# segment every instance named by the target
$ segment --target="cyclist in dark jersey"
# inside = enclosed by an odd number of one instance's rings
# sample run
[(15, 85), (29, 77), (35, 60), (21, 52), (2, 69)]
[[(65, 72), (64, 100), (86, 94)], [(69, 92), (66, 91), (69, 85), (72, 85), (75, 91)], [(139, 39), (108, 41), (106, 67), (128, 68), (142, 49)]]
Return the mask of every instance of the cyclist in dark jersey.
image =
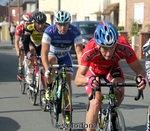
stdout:
[(32, 68), (33, 64), (33, 57), (31, 56), (35, 56), (35, 54), (39, 56), (41, 55), (41, 42), (44, 31), (49, 25), (50, 24), (46, 23), (47, 18), (45, 14), (42, 12), (38, 12), (34, 14), (33, 15), (32, 20), (33, 22), (27, 25), (27, 27), (25, 29), (23, 44), (24, 44), (24, 49), (27, 56), (27, 58), (26, 62), (28, 66), (27, 71), (27, 75), (26, 80), (28, 84), (32, 84), (33, 80), (32, 81), (33, 76), (32, 78), (33, 70)]
[[(145, 71), (142, 66), (139, 60), (138, 60), (134, 51), (131, 47), (127, 40), (122, 36), (118, 36), (118, 33), (116, 29), (111, 23), (104, 21), (100, 21), (100, 22), (97, 27), (94, 34), (94, 38), (92, 39), (88, 42), (83, 50), (81, 60), (81, 64), (77, 71), (77, 73), (75, 79), (75, 84), (78, 86), (85, 86), (86, 94), (90, 97), (92, 90), (92, 88), (97, 88), (95, 99), (90, 100), (90, 104), (89, 109), (86, 116), (86, 124), (92, 124), (96, 125), (98, 116), (98, 111), (100, 110), (101, 106), (100, 102), (102, 97), (102, 93), (99, 87), (100, 80), (98, 76), (103, 75), (111, 82), (116, 82), (116, 83), (120, 82), (124, 82), (124, 76), (122, 70), (119, 65), (119, 60), (124, 59), (125, 59), (130, 67), (135, 73), (137, 77), (136, 76), (136, 81), (138, 84), (138, 88), (139, 90), (143, 90), (145, 88), (146, 84), (146, 78), (145, 80), (146, 75)], [(124, 98), (124, 88), (120, 87), (122, 88), (117, 87), (116, 89), (115, 87), (115, 93), (117, 104), (118, 107), (122, 102)], [(87, 131), (94, 131), (94, 129), (87, 128)], [(119, 131), (116, 129), (114, 129), (114, 131)]]

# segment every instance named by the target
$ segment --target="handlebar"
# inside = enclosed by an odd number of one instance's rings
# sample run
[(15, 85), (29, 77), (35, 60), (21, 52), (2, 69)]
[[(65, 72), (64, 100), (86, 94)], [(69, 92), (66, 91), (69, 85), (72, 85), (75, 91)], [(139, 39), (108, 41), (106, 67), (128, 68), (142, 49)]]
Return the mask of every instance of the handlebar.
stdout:
[[(100, 83), (100, 88), (101, 86), (106, 87), (110, 87), (108, 88), (112, 87), (115, 88), (119, 86), (121, 87), (125, 86), (126, 87), (131, 87), (132, 86), (137, 87), (137, 84), (135, 83), (115, 83), (111, 82), (108, 82), (104, 83)], [(142, 96), (142, 99), (144, 99), (143, 90), (138, 90), (138, 92), (137, 96), (135, 96), (134, 100), (136, 101), (140, 99)], [(96, 89), (94, 89), (91, 96), (90, 95), (89, 100), (94, 99), (92, 98), (96, 96), (92, 96), (96, 94), (95, 93)]]

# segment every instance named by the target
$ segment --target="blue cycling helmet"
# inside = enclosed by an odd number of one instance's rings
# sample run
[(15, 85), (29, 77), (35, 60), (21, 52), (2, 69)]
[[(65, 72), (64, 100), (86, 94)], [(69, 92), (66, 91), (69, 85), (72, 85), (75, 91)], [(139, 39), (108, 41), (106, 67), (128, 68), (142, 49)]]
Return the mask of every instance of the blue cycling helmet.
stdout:
[(56, 12), (54, 19), (56, 23), (64, 24), (70, 22), (71, 21), (71, 17), (69, 13), (65, 11), (60, 11)]
[(100, 46), (107, 47), (111, 47), (116, 44), (116, 42), (118, 39), (118, 33), (116, 29), (111, 23), (104, 21), (100, 21), (100, 22), (97, 27), (94, 33), (94, 39), (96, 43)]

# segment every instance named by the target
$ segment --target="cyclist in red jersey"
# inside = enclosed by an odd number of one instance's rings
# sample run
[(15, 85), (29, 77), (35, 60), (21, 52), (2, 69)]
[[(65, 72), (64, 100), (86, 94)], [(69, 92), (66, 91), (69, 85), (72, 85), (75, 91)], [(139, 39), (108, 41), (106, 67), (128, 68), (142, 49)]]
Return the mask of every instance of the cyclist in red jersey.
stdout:
[(30, 21), (32, 17), (32, 15), (30, 14), (24, 14), (22, 17), (23, 23), (19, 25), (16, 27), (15, 36), (15, 44), (16, 54), (18, 57), (18, 74), (20, 78), (22, 74), (22, 65), (24, 57), (24, 52), (19, 50), (24, 49), (22, 41), (23, 40), (23, 36), (25, 28)]
[[(140, 77), (136, 77), (136, 81), (138, 84), (138, 88), (139, 90), (143, 90), (145, 88), (146, 84), (146, 78), (145, 80), (146, 75), (145, 71), (142, 66), (135, 53), (128, 42), (124, 37), (120, 35), (118, 37), (118, 33), (116, 29), (111, 23), (104, 21), (100, 21), (94, 33), (94, 38), (92, 39), (88, 42), (83, 50), (81, 60), (81, 64), (77, 71), (77, 73), (75, 79), (75, 84), (78, 86), (85, 86), (86, 92), (89, 97), (90, 97), (92, 90), (92, 88), (96, 88), (96, 94), (95, 99), (90, 100), (90, 106), (88, 111), (86, 115), (86, 124), (94, 124), (94, 126), (97, 122), (98, 114), (99, 109), (101, 108), (101, 104), (100, 104), (102, 93), (99, 87), (100, 80), (98, 76), (103, 75), (111, 82), (123, 82), (125, 81), (124, 76), (119, 64), (119, 60), (124, 59), (126, 60), (130, 68), (135, 72), (136, 76)], [(119, 87), (115, 89), (115, 91), (117, 106), (121, 104), (124, 98), (124, 88), (119, 88)], [(93, 129), (87, 128), (87, 131), (93, 131), (96, 129)], [(117, 131), (116, 128), (115, 131)]]

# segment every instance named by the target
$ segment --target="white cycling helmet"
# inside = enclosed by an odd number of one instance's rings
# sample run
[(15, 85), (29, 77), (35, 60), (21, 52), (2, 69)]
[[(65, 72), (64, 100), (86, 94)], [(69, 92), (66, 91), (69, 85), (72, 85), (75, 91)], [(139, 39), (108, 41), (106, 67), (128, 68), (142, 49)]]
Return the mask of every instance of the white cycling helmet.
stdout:
[(54, 19), (56, 23), (58, 23), (62, 24), (67, 23), (71, 21), (71, 18), (70, 13), (69, 13), (65, 11), (59, 11), (55, 13), (55, 15)]
[(30, 22), (32, 18), (32, 15), (30, 14), (24, 14), (22, 17), (23, 20), (26, 21)]

